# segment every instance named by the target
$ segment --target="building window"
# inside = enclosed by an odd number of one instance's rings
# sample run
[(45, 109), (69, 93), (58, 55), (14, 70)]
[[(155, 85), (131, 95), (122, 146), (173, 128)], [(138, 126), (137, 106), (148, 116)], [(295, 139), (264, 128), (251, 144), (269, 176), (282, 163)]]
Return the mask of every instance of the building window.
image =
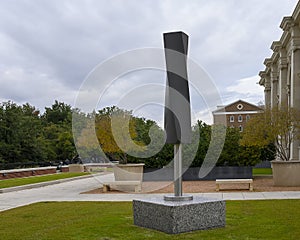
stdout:
[(247, 123), (250, 119), (250, 115), (247, 115), (246, 118)]
[(242, 122), (243, 120), (243, 119), (242, 115), (239, 115), (238, 118), (238, 122)]
[(239, 127), (239, 131), (242, 132), (243, 132), (243, 126), (241, 124)]
[(230, 122), (234, 122), (234, 116), (230, 116)]

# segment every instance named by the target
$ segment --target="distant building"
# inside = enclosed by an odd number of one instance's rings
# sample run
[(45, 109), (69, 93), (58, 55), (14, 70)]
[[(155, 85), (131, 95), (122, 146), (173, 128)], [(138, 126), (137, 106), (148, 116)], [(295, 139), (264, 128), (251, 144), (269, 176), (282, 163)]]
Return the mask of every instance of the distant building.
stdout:
[(237, 128), (242, 132), (244, 129), (247, 123), (251, 118), (252, 117), (263, 112), (263, 109), (257, 106), (239, 99), (238, 101), (232, 103), (225, 106), (218, 106), (216, 110), (212, 112), (214, 124), (223, 124), (227, 126), (228, 127)]

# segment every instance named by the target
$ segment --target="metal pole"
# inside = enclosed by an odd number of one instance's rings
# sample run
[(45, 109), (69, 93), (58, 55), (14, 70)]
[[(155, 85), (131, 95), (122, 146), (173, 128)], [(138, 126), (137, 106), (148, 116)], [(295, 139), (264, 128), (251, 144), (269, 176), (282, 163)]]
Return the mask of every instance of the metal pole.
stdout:
[(169, 201), (188, 201), (193, 200), (193, 196), (191, 195), (183, 195), (182, 186), (182, 144), (175, 144), (174, 147), (174, 195), (170, 195), (164, 196), (164, 200)]
[(177, 196), (181, 197), (182, 195), (182, 144), (175, 144), (174, 147), (174, 195)]

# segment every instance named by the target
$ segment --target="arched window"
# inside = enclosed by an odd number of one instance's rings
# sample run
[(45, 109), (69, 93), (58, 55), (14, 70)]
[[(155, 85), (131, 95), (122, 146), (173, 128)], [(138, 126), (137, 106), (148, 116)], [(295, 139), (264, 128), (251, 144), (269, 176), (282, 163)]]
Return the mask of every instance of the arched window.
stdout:
[(241, 124), (239, 127), (239, 131), (242, 132), (243, 132), (243, 126)]
[(232, 114), (230, 117), (230, 122), (234, 122), (234, 116)]
[(242, 115), (239, 115), (238, 118), (238, 122), (242, 122), (243, 120), (243, 119)]

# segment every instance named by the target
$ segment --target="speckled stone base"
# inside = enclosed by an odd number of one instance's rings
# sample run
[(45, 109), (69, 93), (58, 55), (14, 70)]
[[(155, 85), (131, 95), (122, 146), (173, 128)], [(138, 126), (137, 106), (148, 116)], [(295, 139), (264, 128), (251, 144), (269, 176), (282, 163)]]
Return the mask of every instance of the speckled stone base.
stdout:
[(178, 202), (166, 201), (162, 198), (152, 198), (148, 200), (133, 200), (133, 206), (134, 224), (138, 226), (157, 230), (171, 234), (176, 234), (180, 233), (221, 227), (225, 227), (225, 217), (226, 213), (225, 206), (225, 201), (221, 200), (194, 197), (194, 199), (190, 201), (182, 201)]

